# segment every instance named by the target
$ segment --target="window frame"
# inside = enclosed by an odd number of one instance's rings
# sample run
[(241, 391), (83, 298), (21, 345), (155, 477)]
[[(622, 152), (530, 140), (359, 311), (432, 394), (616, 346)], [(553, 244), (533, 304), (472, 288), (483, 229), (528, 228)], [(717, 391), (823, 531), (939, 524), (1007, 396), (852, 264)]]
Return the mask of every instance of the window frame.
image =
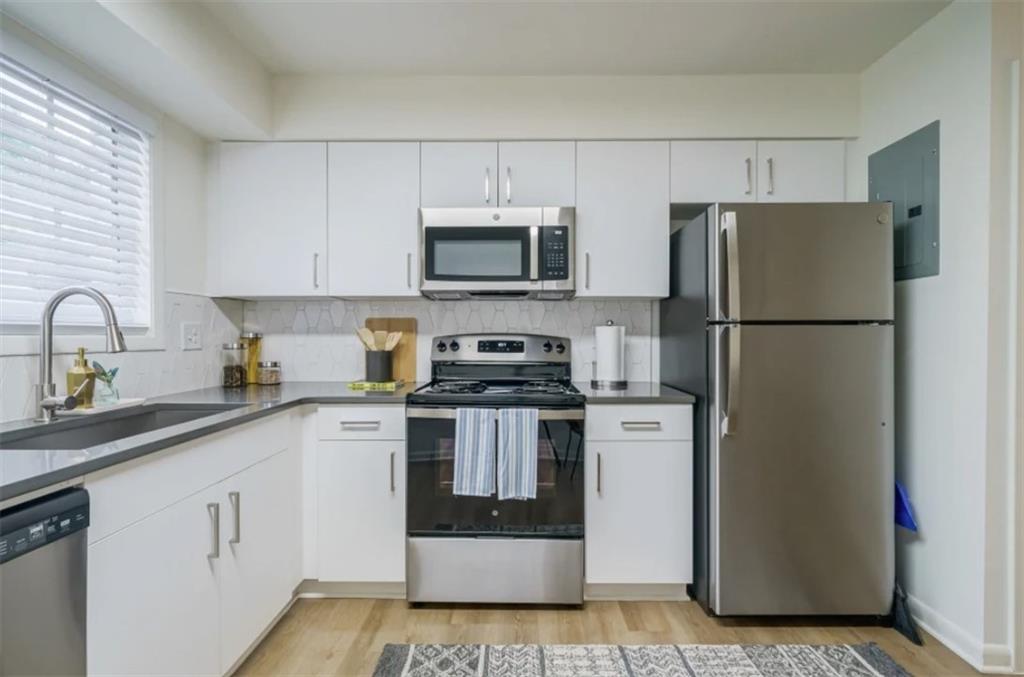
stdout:
[[(96, 84), (100, 77), (66, 63), (62, 55), (44, 53), (43, 46), (35, 47), (5, 28), (0, 28), (4, 55), (109, 113), (118, 117), (149, 136), (150, 148), (149, 187), (150, 316), (147, 328), (123, 328), (129, 351), (164, 350), (164, 311), (163, 196), (159, 188), (162, 184), (163, 136), (153, 117), (141, 112), (125, 100), (125, 95), (112, 93), (118, 90), (113, 84)], [(80, 345), (92, 353), (102, 353), (106, 346), (102, 322), (95, 325), (54, 325), (53, 345), (54, 354), (73, 354)], [(0, 324), (0, 356), (39, 355), (40, 328), (38, 324)]]

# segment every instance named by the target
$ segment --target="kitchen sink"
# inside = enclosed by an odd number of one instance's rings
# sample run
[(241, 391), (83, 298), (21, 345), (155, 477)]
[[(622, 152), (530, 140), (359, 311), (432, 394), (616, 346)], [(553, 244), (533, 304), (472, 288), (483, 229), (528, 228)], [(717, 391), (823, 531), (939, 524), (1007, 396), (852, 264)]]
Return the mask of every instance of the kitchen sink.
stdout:
[(183, 404), (161, 403), (130, 407), (105, 413), (59, 420), (53, 423), (38, 425), (0, 434), (0, 450), (84, 449), (225, 412), (248, 405), (244, 404)]

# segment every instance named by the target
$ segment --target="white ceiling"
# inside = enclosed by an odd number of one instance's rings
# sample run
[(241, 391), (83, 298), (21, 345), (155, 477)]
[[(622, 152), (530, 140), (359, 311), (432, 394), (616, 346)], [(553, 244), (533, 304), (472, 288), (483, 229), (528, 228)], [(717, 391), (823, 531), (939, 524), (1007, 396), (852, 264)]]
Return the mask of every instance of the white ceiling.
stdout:
[(207, 10), (273, 73), (379, 75), (645, 75), (763, 73), (858, 73), (948, 4), (948, 0), (848, 0), (620, 2), (487, 2), (387, 1), (366, 2), (255, 0), (201, 0)]

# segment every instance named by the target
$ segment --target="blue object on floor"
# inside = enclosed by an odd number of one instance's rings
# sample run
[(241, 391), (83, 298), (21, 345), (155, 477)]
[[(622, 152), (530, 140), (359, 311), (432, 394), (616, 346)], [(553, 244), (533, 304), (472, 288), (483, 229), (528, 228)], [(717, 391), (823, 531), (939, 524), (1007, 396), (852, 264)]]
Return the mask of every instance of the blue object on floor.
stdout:
[(913, 532), (918, 532), (918, 526), (915, 518), (914, 518), (912, 505), (904, 487), (897, 480), (896, 484), (895, 503), (895, 523)]

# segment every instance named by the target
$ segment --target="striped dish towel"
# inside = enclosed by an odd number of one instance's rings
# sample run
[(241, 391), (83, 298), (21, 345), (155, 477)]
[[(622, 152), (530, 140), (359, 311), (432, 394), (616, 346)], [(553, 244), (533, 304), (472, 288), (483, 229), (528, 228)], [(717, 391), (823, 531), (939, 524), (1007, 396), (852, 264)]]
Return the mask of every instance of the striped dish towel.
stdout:
[(469, 408), (457, 407), (455, 440), (453, 486), (453, 495), (488, 497), (495, 492), (495, 413), (494, 409)]
[(539, 413), (538, 409), (517, 408), (499, 410), (498, 481), (498, 500), (523, 500), (536, 499), (538, 451), (538, 427)]

